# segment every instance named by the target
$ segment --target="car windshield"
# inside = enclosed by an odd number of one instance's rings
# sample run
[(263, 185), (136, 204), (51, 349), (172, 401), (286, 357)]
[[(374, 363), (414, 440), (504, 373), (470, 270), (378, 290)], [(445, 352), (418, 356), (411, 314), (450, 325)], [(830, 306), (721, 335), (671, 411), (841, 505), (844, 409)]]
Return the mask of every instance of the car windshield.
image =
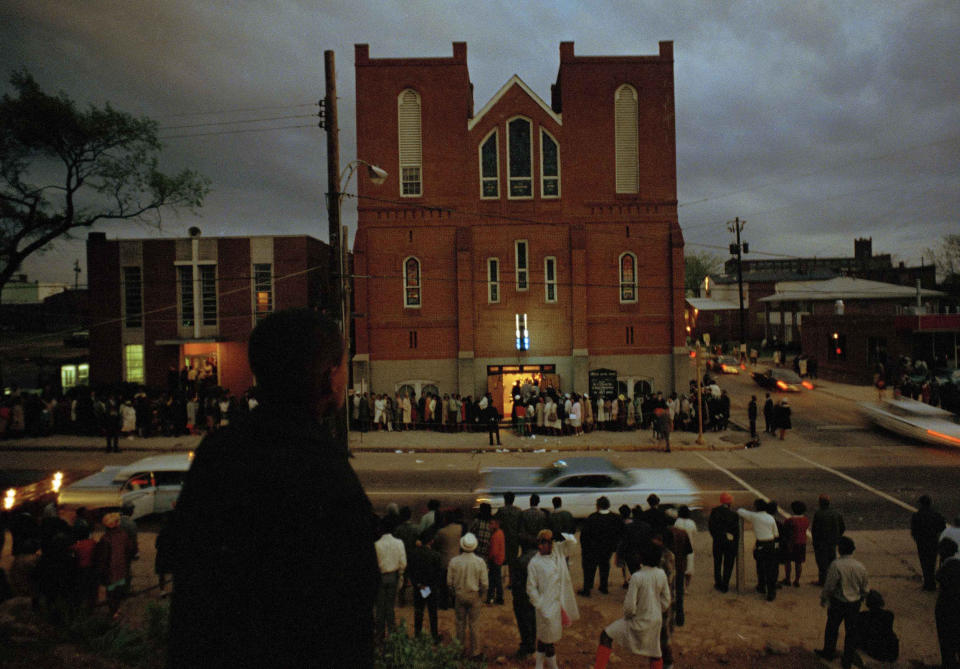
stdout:
[(794, 372), (790, 370), (780, 368), (771, 370), (773, 378), (779, 380), (789, 383), (797, 384), (801, 383), (801, 377)]
[(534, 479), (539, 483), (546, 483), (554, 479), (565, 470), (565, 469), (554, 465), (550, 465), (539, 470)]

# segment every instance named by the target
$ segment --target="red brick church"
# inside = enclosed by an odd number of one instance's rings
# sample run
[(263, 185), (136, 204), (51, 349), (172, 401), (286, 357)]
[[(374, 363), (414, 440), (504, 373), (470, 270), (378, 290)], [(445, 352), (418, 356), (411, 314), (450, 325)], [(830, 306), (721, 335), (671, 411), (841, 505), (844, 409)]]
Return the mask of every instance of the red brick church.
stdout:
[(401, 388), (476, 396), (491, 390), (498, 405), (515, 380), (533, 378), (566, 391), (589, 392), (591, 376), (616, 377), (619, 391), (631, 396), (645, 388), (668, 391), (688, 383), (684, 342), (684, 242), (678, 223), (672, 42), (660, 42), (658, 54), (633, 56), (578, 56), (571, 41), (560, 43), (558, 75), (546, 102), (515, 75), (481, 108), (475, 109), (465, 43), (454, 42), (452, 58), (371, 58), (368, 44), (355, 45), (358, 158), (390, 172), (383, 186), (360, 179), (358, 226), (353, 252), (355, 335), (353, 379), (355, 389), (392, 394)]

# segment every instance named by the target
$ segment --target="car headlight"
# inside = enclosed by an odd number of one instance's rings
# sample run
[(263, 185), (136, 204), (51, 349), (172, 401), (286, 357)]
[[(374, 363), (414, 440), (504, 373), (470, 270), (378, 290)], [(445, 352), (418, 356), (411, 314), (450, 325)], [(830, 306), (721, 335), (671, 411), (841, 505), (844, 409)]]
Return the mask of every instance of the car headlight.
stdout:
[(6, 489), (5, 497), (4, 495), (3, 509), (9, 511), (14, 507), (16, 498), (16, 491), (14, 488)]

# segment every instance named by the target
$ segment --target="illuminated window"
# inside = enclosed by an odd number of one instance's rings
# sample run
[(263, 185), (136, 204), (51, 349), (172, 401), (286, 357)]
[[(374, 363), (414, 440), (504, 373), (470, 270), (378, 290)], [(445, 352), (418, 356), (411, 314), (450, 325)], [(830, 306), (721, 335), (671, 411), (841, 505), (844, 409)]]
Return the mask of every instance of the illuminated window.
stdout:
[(639, 165), (638, 136), (638, 99), (636, 90), (628, 85), (623, 85), (615, 92), (615, 155), (616, 193), (637, 193), (639, 189), (639, 176), (638, 169)]
[(524, 240), (519, 240), (515, 242), (515, 258), (516, 280), (516, 289), (519, 291), (528, 290), (528, 255), (527, 242)]
[(142, 303), (142, 283), (141, 268), (137, 266), (123, 267), (124, 321), (125, 327), (142, 327), (143, 323), (142, 314), (143, 310)]
[(557, 302), (557, 294), (556, 257), (545, 257), (544, 266), (545, 301), (549, 303), (553, 303)]
[(404, 304), (406, 308), (421, 308), (421, 274), (420, 261), (414, 257), (408, 257), (404, 262), (403, 280), (404, 282)]
[(268, 263), (259, 263), (253, 265), (254, 312), (256, 321), (260, 321), (273, 311), (273, 286), (272, 265)]
[(84, 363), (77, 366), (77, 385), (89, 385), (89, 364)]
[(499, 260), (496, 258), (489, 258), (487, 263), (488, 285), (488, 303), (500, 303), (499, 285), (500, 279), (500, 271)]
[(495, 128), (488, 136), (486, 140), (481, 144), (480, 153), (481, 185), (481, 198), (493, 199), (499, 197), (499, 170), (498, 147), (498, 134)]
[(620, 303), (631, 303), (637, 301), (637, 285), (636, 256), (631, 252), (622, 253), (619, 259)]
[(527, 198), (532, 197), (532, 140), (531, 123), (526, 118), (515, 118), (508, 123), (509, 198)]
[(77, 385), (77, 369), (75, 365), (63, 365), (61, 368), (61, 386), (63, 390), (73, 387)]
[(421, 171), (422, 165), (421, 104), (420, 94), (411, 89), (406, 89), (398, 97), (398, 126), (399, 148), (399, 162), (401, 181), (401, 195), (405, 197), (414, 197), (422, 195)]
[(548, 132), (541, 129), (541, 197), (546, 198), (555, 198), (560, 196), (560, 181), (559, 148), (557, 143)]
[(144, 361), (144, 345), (136, 344), (125, 345), (124, 352), (125, 382), (136, 383), (142, 384), (145, 383)]

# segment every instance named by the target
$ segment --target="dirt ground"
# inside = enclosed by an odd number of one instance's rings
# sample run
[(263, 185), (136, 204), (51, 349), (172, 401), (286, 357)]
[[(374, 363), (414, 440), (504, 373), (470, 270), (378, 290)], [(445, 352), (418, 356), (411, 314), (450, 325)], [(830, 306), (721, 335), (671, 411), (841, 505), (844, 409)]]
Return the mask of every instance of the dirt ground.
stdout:
[[(840, 664), (823, 662), (812, 653), (821, 646), (826, 611), (819, 606), (819, 588), (812, 584), (816, 577), (815, 564), (810, 553), (800, 588), (788, 587), (781, 589), (775, 602), (769, 603), (753, 590), (756, 583), (752, 558), (747, 560), (742, 593), (721, 594), (713, 590), (709, 535), (699, 531), (694, 540), (696, 572), (686, 597), (686, 626), (677, 628), (673, 639), (675, 666), (717, 669), (724, 667), (752, 667), (776, 669), (809, 669)], [(936, 594), (921, 591), (915, 553), (910, 551), (909, 532), (856, 532), (857, 556), (868, 568), (871, 587), (880, 590), (896, 615), (895, 629), (901, 641), (901, 661), (896, 666), (914, 669), (938, 666), (939, 658), (934, 629), (933, 608)], [(559, 664), (565, 668), (592, 667), (600, 629), (621, 615), (623, 595), (622, 576), (613, 568), (608, 596), (594, 591), (590, 598), (577, 597), (582, 618), (565, 631), (564, 638), (557, 644)], [(479, 624), (480, 648), (491, 667), (534, 667), (533, 657), (518, 661), (514, 656), (519, 642), (508, 589), (505, 606), (485, 606)], [(134, 591), (144, 591), (124, 603), (122, 613), (127, 624), (138, 625), (146, 604), (160, 597), (153, 571), (155, 533), (143, 530), (140, 535), (141, 558), (134, 564)], [(52, 667), (65, 655), (73, 658), (62, 666), (114, 666), (79, 660), (69, 648), (50, 649)], [(454, 635), (455, 625), (452, 610), (440, 611), (440, 628), (445, 640)], [(611, 667), (641, 667), (636, 656), (618, 654), (615, 647)], [(397, 615), (412, 630), (414, 608), (410, 604), (397, 608)], [(575, 588), (582, 584), (579, 555), (572, 556), (570, 566)], [(9, 543), (0, 564), (9, 567)], [(748, 532), (747, 545), (754, 543)]]

